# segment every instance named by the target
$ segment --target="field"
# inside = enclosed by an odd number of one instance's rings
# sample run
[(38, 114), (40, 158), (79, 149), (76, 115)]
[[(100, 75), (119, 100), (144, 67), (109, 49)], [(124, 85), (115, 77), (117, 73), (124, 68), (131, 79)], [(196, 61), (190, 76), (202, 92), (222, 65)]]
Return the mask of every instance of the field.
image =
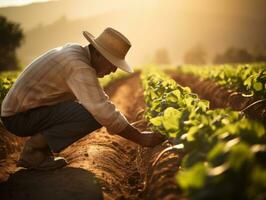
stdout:
[[(156, 66), (147, 66), (132, 75), (118, 75), (102, 82), (104, 89), (119, 110), (123, 112), (131, 123), (138, 121), (135, 126), (141, 130), (152, 130), (167, 136), (167, 141), (153, 148), (142, 147), (118, 136), (109, 134), (104, 127), (86, 136), (58, 154), (64, 156), (69, 162), (68, 166), (60, 170), (41, 172), (15, 168), (15, 164), (25, 140), (14, 136), (6, 131), (2, 124), (0, 131), (0, 189), (1, 199), (63, 199), (101, 199), (134, 200), (140, 199), (157, 200), (192, 199), (261, 200), (266, 199), (266, 138), (265, 134), (266, 118), (266, 63), (234, 66), (217, 66), (213, 67), (185, 66), (172, 68), (161, 72)], [(7, 81), (6, 77), (11, 76), (6, 74), (0, 77), (2, 81), (1, 98), (5, 95), (12, 83)]]

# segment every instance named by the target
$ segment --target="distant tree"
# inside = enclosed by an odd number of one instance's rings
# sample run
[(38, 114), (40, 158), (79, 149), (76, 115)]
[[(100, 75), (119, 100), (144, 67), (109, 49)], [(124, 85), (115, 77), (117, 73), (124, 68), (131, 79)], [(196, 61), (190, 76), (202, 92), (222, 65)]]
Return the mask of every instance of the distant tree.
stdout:
[(19, 24), (12, 22), (8, 21), (4, 16), (0, 16), (0, 71), (9, 70), (14, 70), (18, 69), (18, 64), (16, 54), (16, 50), (21, 44), (24, 37), (22, 30)]
[(251, 52), (254, 58), (253, 57), (254, 61), (255, 62), (265, 62), (266, 60), (266, 48), (265, 44), (261, 43), (256, 43), (258, 44), (254, 44), (254, 45)]
[(161, 49), (157, 49), (154, 56), (154, 62), (157, 64), (169, 64), (170, 62), (169, 55), (168, 51), (164, 48), (159, 48)]
[(59, 18), (58, 19), (55, 23), (64, 24), (68, 22), (68, 19), (66, 15), (63, 15)]
[(254, 56), (254, 62), (266, 62), (266, 54), (260, 53)]
[(248, 52), (247, 50), (243, 49), (236, 48), (234, 47), (229, 47), (224, 53), (220, 55), (221, 54), (216, 55), (214, 59), (213, 58), (213, 63), (217, 64), (230, 63), (243, 63), (252, 62), (254, 59), (253, 55)]
[(201, 45), (199, 45), (192, 47), (184, 56), (184, 63), (187, 64), (199, 64), (199, 65), (207, 63), (206, 62), (206, 52)]

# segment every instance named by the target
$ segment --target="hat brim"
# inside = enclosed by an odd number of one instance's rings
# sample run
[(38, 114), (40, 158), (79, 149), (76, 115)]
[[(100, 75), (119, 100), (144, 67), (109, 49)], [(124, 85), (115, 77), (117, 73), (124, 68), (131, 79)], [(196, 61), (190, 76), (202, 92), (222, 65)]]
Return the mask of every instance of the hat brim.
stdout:
[(129, 73), (133, 73), (134, 71), (128, 64), (124, 59), (121, 59), (114, 56), (106, 50), (101, 46), (95, 42), (95, 37), (93, 35), (86, 31), (83, 31), (83, 34), (86, 39), (104, 56), (107, 60), (117, 67)]

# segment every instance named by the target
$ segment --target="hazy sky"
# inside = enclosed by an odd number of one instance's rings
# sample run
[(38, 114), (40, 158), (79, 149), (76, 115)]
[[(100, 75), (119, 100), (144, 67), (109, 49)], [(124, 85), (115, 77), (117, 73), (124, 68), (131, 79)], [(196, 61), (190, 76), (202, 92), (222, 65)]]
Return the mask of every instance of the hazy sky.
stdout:
[(41, 2), (50, 1), (48, 0), (0, 0), (0, 7), (12, 6), (16, 6), (28, 4), (36, 2)]
[[(29, 64), (31, 61), (42, 53), (52, 48), (63, 45), (68, 42), (73, 42), (83, 44), (87, 44), (86, 40), (81, 33), (83, 30), (87, 30), (91, 33), (96, 36), (100, 34), (104, 28), (110, 26), (120, 31), (128, 37), (132, 43), (132, 47), (128, 56), (128, 61), (134, 65), (140, 65), (144, 63), (148, 63), (157, 57), (156, 52), (161, 49), (165, 49), (169, 55), (169, 60), (173, 63), (182, 64), (184, 56), (189, 50), (195, 47), (201, 46), (206, 52), (208, 62), (211, 62), (217, 54), (221, 54), (231, 47), (246, 49), (251, 52), (261, 53), (262, 52), (266, 54), (266, 14), (265, 10), (266, 6), (266, 0), (156, 0), (51, 0), (46, 3), (37, 3), (33, 6), (21, 6), (10, 8), (0, 8), (0, 15), (6, 16), (9, 20), (19, 23), (23, 29), (25, 34), (25, 40), (18, 52), (19, 59), (23, 65)], [(13, 2), (20, 3), (44, 1), (45, 0), (24, 0), (20, 1), (8, 0), (0, 0), (0, 6), (7, 3), (11, 4)]]

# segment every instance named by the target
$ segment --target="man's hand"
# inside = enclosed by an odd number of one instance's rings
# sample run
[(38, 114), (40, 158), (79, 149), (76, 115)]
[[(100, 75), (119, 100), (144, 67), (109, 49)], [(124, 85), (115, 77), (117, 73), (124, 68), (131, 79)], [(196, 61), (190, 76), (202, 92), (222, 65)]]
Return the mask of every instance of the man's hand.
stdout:
[(143, 146), (148, 147), (152, 147), (157, 145), (163, 142), (166, 138), (162, 135), (158, 133), (153, 133), (149, 131), (140, 132), (140, 131), (132, 126), (133, 125), (128, 124), (128, 126), (123, 130), (119, 133), (116, 133), (119, 135), (125, 138)]
[(158, 133), (154, 133), (149, 131), (142, 131), (140, 137), (142, 138), (140, 138), (142, 145), (148, 147), (152, 147), (157, 145), (161, 143), (166, 140), (165, 136), (162, 135)]

